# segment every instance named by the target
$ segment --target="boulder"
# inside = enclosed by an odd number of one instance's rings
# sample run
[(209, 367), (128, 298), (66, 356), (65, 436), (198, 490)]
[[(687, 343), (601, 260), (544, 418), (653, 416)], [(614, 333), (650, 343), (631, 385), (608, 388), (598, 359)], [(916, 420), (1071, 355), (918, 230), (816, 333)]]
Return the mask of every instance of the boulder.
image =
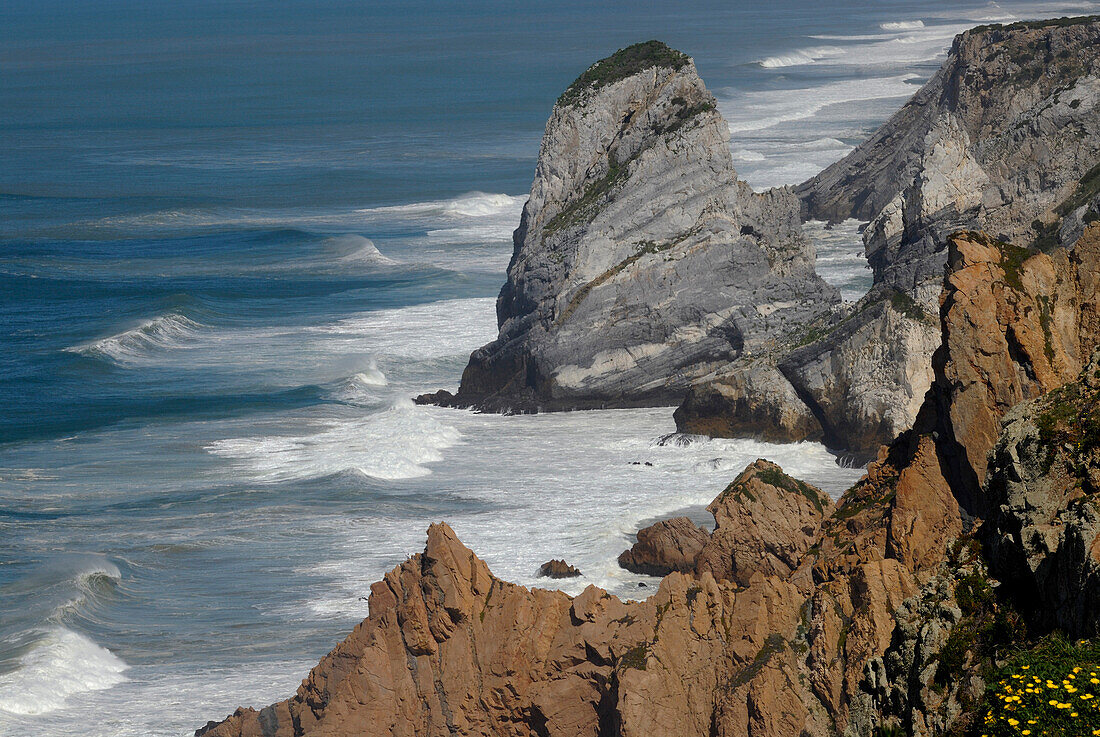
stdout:
[(560, 559), (553, 559), (541, 565), (537, 574), (540, 577), (546, 577), (554, 579), (559, 579), (576, 577), (580, 577), (582, 574), (580, 570)]
[(688, 517), (678, 517), (658, 522), (638, 531), (636, 544), (618, 556), (618, 563), (622, 568), (641, 574), (663, 576), (674, 571), (687, 572), (694, 570), (696, 556), (708, 539), (708, 533), (696, 525)]

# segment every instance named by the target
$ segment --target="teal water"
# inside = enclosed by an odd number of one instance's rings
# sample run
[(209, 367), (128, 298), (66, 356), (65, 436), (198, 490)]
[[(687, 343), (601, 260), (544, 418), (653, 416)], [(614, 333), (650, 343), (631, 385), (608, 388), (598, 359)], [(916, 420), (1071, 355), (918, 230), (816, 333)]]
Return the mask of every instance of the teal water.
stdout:
[[(737, 170), (758, 188), (799, 182), (843, 155), (881, 122), (936, 69), (953, 34), (979, 21), (1087, 12), (1097, 3), (822, 2), (564, 3), (535, 7), (498, 3), (28, 2), (0, 4), (0, 735), (182, 735), (244, 703), (263, 704), (290, 694), (307, 670), (365, 614), (368, 584), (422, 546), (426, 524), (444, 518), (501, 576), (532, 585), (540, 562), (564, 556), (586, 573), (570, 592), (592, 582), (631, 597), (647, 579), (622, 572), (613, 562), (641, 520), (707, 503), (744, 464), (763, 455), (837, 495), (858, 476), (816, 445), (773, 446), (745, 441), (660, 444), (673, 427), (669, 409), (500, 417), (412, 406), (408, 396), (456, 384), (469, 353), (496, 333), (493, 311), (546, 118), (558, 93), (592, 61), (634, 41), (657, 37), (691, 54), (729, 121)], [(854, 226), (819, 236), (822, 273), (856, 299), (869, 282)]]

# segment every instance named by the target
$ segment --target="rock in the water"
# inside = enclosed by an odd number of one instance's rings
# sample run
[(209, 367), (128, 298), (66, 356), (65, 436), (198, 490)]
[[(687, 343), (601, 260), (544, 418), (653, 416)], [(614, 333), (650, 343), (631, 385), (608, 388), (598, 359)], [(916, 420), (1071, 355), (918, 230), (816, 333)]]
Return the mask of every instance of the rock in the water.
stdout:
[(548, 577), (554, 579), (559, 579), (577, 577), (582, 575), (581, 571), (561, 559), (554, 559), (545, 563), (540, 566), (537, 575), (541, 577)]
[(764, 460), (757, 460), (742, 472), (707, 508), (715, 517), (716, 527), (696, 557), (696, 566), (699, 573), (709, 572), (718, 579), (731, 580), (741, 585), (748, 585), (754, 575), (788, 577), (814, 542), (823, 519), (832, 507), (832, 500), (819, 489), (786, 475), (779, 466)]
[(721, 437), (752, 437), (768, 442), (796, 442), (823, 439), (822, 427), (814, 414), (798, 395), (794, 388), (774, 364), (767, 361), (741, 361), (692, 388), (674, 414), (678, 432)]
[(701, 378), (765, 347), (840, 302), (838, 292), (815, 275), (813, 247), (800, 232), (798, 200), (786, 189), (757, 194), (736, 177), (729, 148), (729, 130), (689, 57), (656, 42), (631, 46), (594, 65), (560, 97), (546, 126), (530, 196), (514, 236), (515, 251), (497, 305), (499, 337), (472, 354), (453, 404), (491, 411), (533, 411), (581, 408), (674, 405)]
[(454, 401), (454, 395), (450, 392), (446, 390), (440, 390), (430, 393), (426, 393), (416, 396), (412, 401), (418, 405), (428, 405), (451, 406)]
[(687, 572), (694, 570), (696, 556), (708, 539), (708, 533), (696, 525), (688, 517), (677, 517), (658, 522), (640, 530), (637, 534), (637, 541), (632, 548), (619, 555), (618, 564), (625, 569), (638, 573), (657, 576), (663, 576), (674, 571)]

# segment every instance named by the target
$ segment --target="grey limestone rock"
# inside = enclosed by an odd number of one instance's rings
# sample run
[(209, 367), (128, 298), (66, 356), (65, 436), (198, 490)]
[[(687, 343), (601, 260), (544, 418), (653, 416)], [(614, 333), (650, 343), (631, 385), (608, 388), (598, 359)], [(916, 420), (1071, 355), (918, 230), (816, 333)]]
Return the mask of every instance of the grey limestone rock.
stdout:
[(937, 324), (912, 317), (912, 309), (869, 311), (870, 304), (884, 299), (909, 301), (925, 314), (935, 315), (945, 266), (947, 235), (959, 230), (983, 230), (1020, 246), (1072, 243), (1097, 215), (1100, 167), (1100, 17), (980, 27), (957, 36), (945, 64), (920, 91), (864, 144), (795, 190), (803, 202), (804, 217), (835, 221), (852, 218), (870, 221), (863, 235), (868, 259), (874, 270), (876, 287), (855, 309), (861, 329), (846, 327), (800, 351), (779, 365), (816, 412), (830, 441), (866, 455), (873, 445), (910, 426), (931, 379), (930, 360), (940, 338)]
[(514, 238), (515, 251), (497, 305), (499, 337), (473, 353), (456, 396), (445, 403), (491, 411), (525, 411), (677, 404), (696, 381), (744, 357), (767, 350), (776, 340), (840, 302), (838, 292), (815, 275), (813, 248), (801, 233), (798, 201), (788, 188), (757, 195), (736, 177), (728, 145), (729, 129), (689, 58), (654, 41), (625, 49), (593, 66), (560, 98), (546, 126), (531, 191)]

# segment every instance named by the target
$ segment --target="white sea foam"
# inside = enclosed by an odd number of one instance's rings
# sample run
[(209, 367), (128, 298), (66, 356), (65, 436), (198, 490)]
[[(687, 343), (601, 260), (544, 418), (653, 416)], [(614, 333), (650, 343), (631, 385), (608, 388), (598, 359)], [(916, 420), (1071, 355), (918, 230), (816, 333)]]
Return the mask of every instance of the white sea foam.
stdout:
[(341, 381), (330, 394), (332, 398), (342, 402), (359, 406), (370, 406), (378, 404), (384, 397), (379, 391), (388, 385), (388, 380), (384, 374), (372, 361), (367, 368)]
[(504, 219), (517, 223), (525, 197), (496, 193), (473, 192), (454, 198), (365, 208), (301, 209), (283, 210), (235, 208), (208, 208), (185, 210), (156, 211), (132, 216), (105, 218), (86, 224), (99, 229), (131, 231), (136, 228), (160, 229), (233, 228), (313, 228), (321, 231), (337, 229), (360, 230), (379, 223), (396, 221), (438, 225), (449, 223), (459, 224), (484, 219)]
[(137, 326), (114, 335), (68, 349), (75, 352), (106, 357), (123, 364), (138, 362), (155, 352), (179, 347), (196, 338), (203, 325), (179, 313), (171, 312), (146, 321)]
[(911, 72), (882, 78), (838, 81), (813, 87), (784, 90), (740, 92), (721, 99), (720, 108), (729, 125), (732, 134), (736, 134), (766, 129), (785, 123), (811, 118), (827, 106), (844, 103), (869, 100), (906, 97), (914, 93), (916, 88), (910, 81), (919, 77)]
[(490, 297), (442, 301), (390, 310), (373, 311), (309, 330), (336, 339), (349, 340), (369, 348), (376, 353), (422, 360), (464, 354), (493, 339), (497, 333), (495, 300)]
[(72, 695), (84, 692), (107, 689), (127, 680), (123, 674), (129, 666), (117, 656), (85, 636), (59, 626), (44, 631), (41, 636), (20, 659), (17, 669), (0, 675), (0, 710), (22, 715), (37, 715), (60, 709)]
[(879, 25), (880, 28), (887, 31), (902, 31), (920, 29), (925, 27), (923, 20), (914, 20), (912, 21), (906, 21), (886, 22)]
[(767, 158), (764, 154), (750, 149), (736, 149), (731, 152), (733, 157), (736, 161), (751, 162), (758, 162), (763, 161)]
[[(455, 425), (462, 437), (458, 444), (442, 452), (445, 464), (431, 482), (434, 496), (445, 493), (455, 500), (446, 518), (466, 545), (477, 552), (497, 575), (520, 584), (559, 588), (575, 594), (591, 583), (632, 599), (653, 593), (654, 580), (619, 569), (615, 557), (630, 544), (640, 523), (689, 509), (700, 519), (707, 517), (703, 508), (748, 464), (760, 456), (778, 462), (791, 474), (819, 485), (835, 498), (863, 473), (839, 467), (821, 445), (810, 443), (777, 445), (753, 441), (698, 438), (686, 444), (659, 443), (675, 427), (668, 409), (592, 411), (504, 417), (421, 407), (426, 415)], [(316, 596), (286, 605), (297, 616), (353, 617), (365, 615), (368, 586), (407, 554), (422, 550), (426, 519), (375, 514), (331, 519), (332, 533), (345, 538), (338, 556), (301, 569), (329, 580), (312, 589)], [(583, 571), (582, 579), (555, 581), (535, 576), (538, 566), (547, 559), (563, 557)]]
[(766, 68), (781, 68), (809, 64), (822, 60), (844, 55), (845, 50), (835, 46), (823, 46), (819, 47), (811, 47), (800, 49), (784, 54), (767, 57), (759, 62), (760, 66)]
[(392, 480), (412, 478), (429, 474), (427, 464), (441, 460), (441, 451), (457, 442), (460, 436), (457, 430), (413, 406), (410, 400), (402, 400), (384, 411), (366, 416), (318, 421), (304, 433), (223, 439), (210, 444), (206, 448), (211, 454), (229, 459), (248, 472), (254, 481), (271, 482), (315, 478), (350, 472), (377, 479)]

